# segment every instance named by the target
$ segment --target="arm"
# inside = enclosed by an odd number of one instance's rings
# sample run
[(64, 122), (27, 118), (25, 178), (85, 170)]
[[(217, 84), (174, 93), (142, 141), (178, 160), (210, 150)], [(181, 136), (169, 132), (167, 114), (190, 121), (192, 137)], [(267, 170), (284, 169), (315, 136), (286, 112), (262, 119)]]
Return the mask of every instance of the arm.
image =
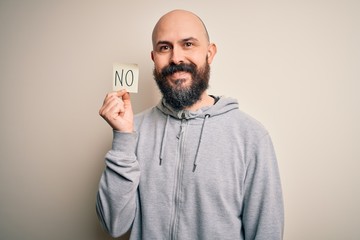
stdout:
[(251, 152), (250, 160), (247, 167), (247, 172), (245, 182), (245, 188), (243, 216), (243, 220), (245, 239), (268, 240), (279, 240), (283, 238), (284, 218), (284, 214), (282, 193), (279, 172), (276, 158), (273, 146), (269, 135), (266, 135), (261, 139), (259, 143), (254, 146)]
[(96, 207), (99, 219), (105, 229), (114, 237), (120, 236), (129, 230), (135, 217), (136, 209), (136, 194), (140, 176), (140, 172), (138, 162), (135, 155), (136, 143), (136, 134), (133, 130), (133, 115), (130, 98), (129, 94), (125, 91), (109, 93), (106, 97), (99, 113), (108, 123), (113, 129), (113, 141), (112, 148), (107, 154), (105, 158), (106, 162), (106, 167), (100, 180), (97, 198)]
[(140, 172), (139, 166), (135, 156), (136, 133), (123, 133), (114, 131), (113, 148), (106, 154), (106, 167), (100, 180), (99, 189), (97, 197), (96, 208), (100, 221), (105, 229), (114, 237), (120, 236), (126, 233), (130, 228), (134, 219), (136, 211), (136, 193), (139, 182)]

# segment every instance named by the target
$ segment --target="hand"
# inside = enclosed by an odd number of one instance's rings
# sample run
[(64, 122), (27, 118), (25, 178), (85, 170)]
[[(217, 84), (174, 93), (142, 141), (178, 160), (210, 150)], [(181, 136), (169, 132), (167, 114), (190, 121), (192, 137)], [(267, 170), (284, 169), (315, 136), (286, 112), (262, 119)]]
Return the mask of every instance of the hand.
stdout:
[(125, 90), (120, 90), (120, 91), (108, 93), (104, 100), (103, 105), (99, 111), (100, 116), (104, 118), (113, 129), (122, 132), (133, 132), (134, 128), (133, 119), (134, 117), (130, 99), (130, 94)]

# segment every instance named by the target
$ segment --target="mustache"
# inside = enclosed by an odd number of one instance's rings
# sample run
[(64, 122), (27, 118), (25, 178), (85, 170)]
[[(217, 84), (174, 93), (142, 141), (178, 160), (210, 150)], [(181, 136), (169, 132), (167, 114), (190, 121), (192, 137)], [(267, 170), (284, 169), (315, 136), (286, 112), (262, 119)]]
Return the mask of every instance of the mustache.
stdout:
[(180, 64), (171, 64), (167, 66), (162, 69), (161, 74), (164, 77), (166, 77), (173, 74), (177, 72), (183, 71), (184, 72), (188, 72), (192, 74), (196, 73), (196, 66), (193, 64), (188, 64), (182, 63)]

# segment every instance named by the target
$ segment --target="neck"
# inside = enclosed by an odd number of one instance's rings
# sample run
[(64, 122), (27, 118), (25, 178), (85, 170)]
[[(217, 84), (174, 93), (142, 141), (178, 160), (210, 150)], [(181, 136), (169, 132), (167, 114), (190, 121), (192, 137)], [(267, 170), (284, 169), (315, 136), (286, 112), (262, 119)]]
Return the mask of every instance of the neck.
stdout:
[(192, 111), (196, 111), (201, 108), (208, 106), (212, 106), (213, 105), (215, 101), (213, 97), (209, 96), (206, 92), (204, 92), (199, 100), (191, 106), (186, 108), (185, 109), (185, 110)]

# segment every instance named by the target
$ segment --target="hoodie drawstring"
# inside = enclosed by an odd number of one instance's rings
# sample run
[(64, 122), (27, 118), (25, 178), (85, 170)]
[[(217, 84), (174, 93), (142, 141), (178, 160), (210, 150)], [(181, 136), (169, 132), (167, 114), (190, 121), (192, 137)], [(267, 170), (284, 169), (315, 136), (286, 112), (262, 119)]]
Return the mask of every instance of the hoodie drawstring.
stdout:
[(197, 166), (198, 154), (200, 149), (202, 137), (205, 125), (207, 118), (211, 117), (210, 116), (209, 114), (206, 114), (204, 118), (204, 119), (201, 130), (198, 144), (196, 153), (193, 165), (193, 172), (195, 172)]
[[(197, 166), (197, 162), (201, 144), (203, 134), (206, 122), (206, 120), (211, 116), (208, 114), (206, 114), (204, 118), (203, 123), (201, 129), (200, 135), (196, 152), (195, 158), (193, 164), (193, 172), (195, 172)], [(161, 148), (160, 149), (159, 164), (161, 167), (163, 158), (165, 146), (165, 139), (167, 135), (169, 118), (170, 118), (170, 115), (167, 115), (167, 117), (166, 121), (162, 138)]]
[(164, 148), (165, 144), (165, 140), (167, 133), (168, 128), (168, 124), (170, 116), (171, 115), (167, 115), (166, 122), (164, 129), (164, 133), (163, 133), (161, 146), (160, 150), (159, 163), (160, 167), (162, 164), (163, 157), (165, 146)]

